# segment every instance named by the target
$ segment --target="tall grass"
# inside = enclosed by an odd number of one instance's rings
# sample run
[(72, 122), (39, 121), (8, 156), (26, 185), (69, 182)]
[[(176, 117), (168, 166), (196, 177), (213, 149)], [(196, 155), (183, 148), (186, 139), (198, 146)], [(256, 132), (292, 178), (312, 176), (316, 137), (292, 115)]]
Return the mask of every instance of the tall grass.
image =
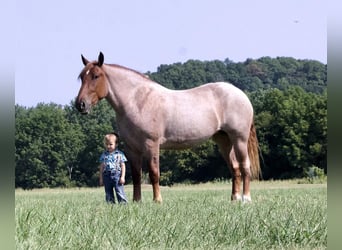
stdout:
[[(299, 185), (292, 183), (274, 182), (252, 184), (253, 203), (247, 204), (229, 201), (230, 185), (219, 183), (187, 186), (183, 185), (170, 188), (163, 188), (162, 193), (164, 201), (161, 205), (152, 202), (152, 192), (150, 186), (143, 189), (143, 202), (124, 205), (109, 205), (104, 202), (104, 192), (102, 188), (94, 189), (74, 189), (38, 190), (28, 191), (16, 190), (16, 249), (23, 249), (327, 249), (327, 193), (326, 184)], [(132, 187), (127, 185), (126, 190), (128, 197), (132, 200)]]

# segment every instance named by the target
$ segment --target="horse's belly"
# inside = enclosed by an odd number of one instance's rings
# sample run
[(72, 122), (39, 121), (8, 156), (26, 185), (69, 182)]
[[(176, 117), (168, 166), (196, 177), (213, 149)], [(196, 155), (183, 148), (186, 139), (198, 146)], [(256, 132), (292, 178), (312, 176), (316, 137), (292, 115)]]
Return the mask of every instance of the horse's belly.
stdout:
[(174, 129), (171, 131), (166, 131), (165, 135), (161, 138), (160, 143), (160, 147), (163, 149), (180, 149), (189, 148), (195, 145), (197, 145), (211, 138), (213, 134), (217, 133), (217, 129), (213, 128), (211, 128), (207, 126), (208, 127), (201, 128), (197, 127), (193, 127), (188, 129), (179, 127), (181, 128)]
[(187, 140), (180, 141), (172, 140), (166, 140), (160, 144), (160, 148), (163, 149), (185, 149), (190, 148), (196, 145), (198, 145), (205, 141), (209, 139), (210, 137), (204, 139), (203, 138), (199, 139)]
[(191, 146), (202, 143), (210, 138), (218, 131), (220, 127), (220, 123), (216, 113), (211, 106), (207, 106), (201, 110), (198, 108), (194, 110), (194, 108), (187, 105), (181, 110), (176, 108), (173, 112), (170, 112), (166, 124), (163, 134), (161, 138), (160, 143), (161, 148), (169, 149), (173, 148), (177, 149), (193, 147)]

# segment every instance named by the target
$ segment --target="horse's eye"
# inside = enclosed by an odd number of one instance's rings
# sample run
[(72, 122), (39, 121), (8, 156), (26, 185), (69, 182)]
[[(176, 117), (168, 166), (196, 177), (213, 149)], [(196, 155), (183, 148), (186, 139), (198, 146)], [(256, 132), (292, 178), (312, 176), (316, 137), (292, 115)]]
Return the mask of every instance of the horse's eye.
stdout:
[(97, 75), (93, 75), (92, 78), (92, 80), (96, 80), (99, 76)]

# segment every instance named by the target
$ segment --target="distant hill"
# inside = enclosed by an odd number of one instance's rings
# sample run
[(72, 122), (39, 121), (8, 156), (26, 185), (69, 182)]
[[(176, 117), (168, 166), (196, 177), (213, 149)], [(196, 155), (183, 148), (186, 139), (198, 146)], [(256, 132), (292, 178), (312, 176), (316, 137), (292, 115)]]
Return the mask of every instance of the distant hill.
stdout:
[(217, 60), (210, 61), (190, 60), (184, 63), (176, 63), (168, 65), (160, 65), (156, 72), (148, 72), (149, 77), (155, 81), (171, 89), (185, 89), (194, 87), (208, 82), (223, 81), (227, 81), (246, 91), (254, 91), (260, 89), (276, 88), (280, 89), (284, 89), (288, 86), (295, 85), (302, 87), (306, 92), (321, 93), (327, 88), (327, 65), (315, 60), (307, 60), (295, 59), (291, 57), (279, 57), (275, 58), (265, 57), (257, 59), (248, 59), (244, 62), (235, 63), (227, 58), (223, 61)]

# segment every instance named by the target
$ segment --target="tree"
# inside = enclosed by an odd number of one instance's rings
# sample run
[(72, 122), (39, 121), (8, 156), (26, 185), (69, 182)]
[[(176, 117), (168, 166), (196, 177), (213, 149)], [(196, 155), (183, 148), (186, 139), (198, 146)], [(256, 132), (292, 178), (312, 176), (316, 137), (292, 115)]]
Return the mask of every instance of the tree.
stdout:
[(251, 97), (255, 110), (255, 118), (261, 151), (264, 159), (263, 175), (267, 178), (280, 178), (301, 177), (308, 167), (316, 166), (322, 169), (326, 169), (326, 150), (327, 146), (326, 139), (327, 130), (326, 109), (326, 95), (319, 95), (311, 93), (306, 93), (301, 87), (290, 87), (283, 91), (276, 89), (270, 89), (266, 91), (261, 91), (253, 93)]
[(16, 105), (15, 110), (16, 125), (15, 136), (16, 181), (15, 181), (16, 187), (26, 188), (68, 186), (72, 184), (72, 180), (70, 180), (70, 169), (76, 166), (79, 153), (83, 150), (82, 135), (77, 125), (70, 124), (67, 119), (63, 108), (55, 104), (44, 104), (40, 103), (34, 108), (27, 109)]
[(219, 153), (217, 147), (214, 142), (209, 140), (191, 149), (181, 150), (165, 150), (161, 151), (160, 161), (161, 179), (161, 185), (169, 185), (176, 183), (187, 181), (194, 182), (202, 182), (220, 178), (229, 177), (229, 171), (227, 165)]
[(78, 126), (83, 136), (83, 142), (82, 140), (83, 149), (78, 156), (77, 167), (75, 167), (73, 176), (76, 181), (78, 186), (98, 186), (99, 164), (99, 158), (104, 149), (103, 139), (105, 134), (116, 131), (115, 113), (107, 101), (103, 100), (94, 106), (89, 114), (85, 115), (80, 114), (75, 108), (74, 102), (71, 102), (70, 106), (66, 107), (67, 116), (70, 122)]

